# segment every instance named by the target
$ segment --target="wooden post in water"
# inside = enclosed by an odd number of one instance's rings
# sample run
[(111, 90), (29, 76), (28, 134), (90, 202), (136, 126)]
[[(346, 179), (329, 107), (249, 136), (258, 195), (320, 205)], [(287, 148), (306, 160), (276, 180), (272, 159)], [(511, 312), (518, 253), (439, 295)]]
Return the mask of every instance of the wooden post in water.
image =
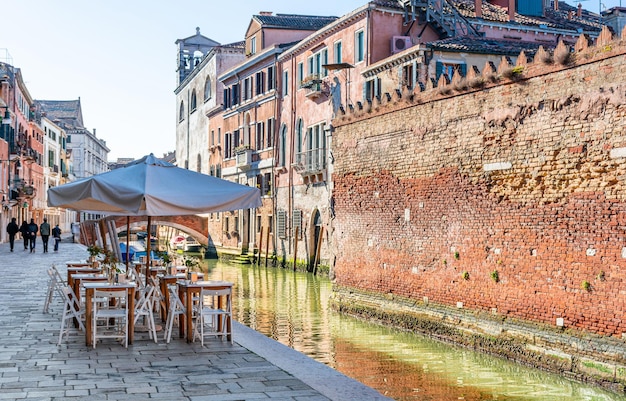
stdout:
[(293, 270), (296, 271), (297, 267), (297, 253), (298, 243), (299, 231), (299, 227), (297, 227), (295, 228), (294, 239), (294, 253)]
[(319, 260), (321, 249), (321, 245), (323, 237), (323, 233), (324, 229), (323, 226), (320, 226), (320, 230), (318, 238), (316, 251), (315, 254), (313, 270), (314, 275), (316, 274), (317, 266)]
[(260, 228), (259, 236), (258, 255), (256, 262), (257, 265), (260, 265), (261, 254), (262, 248), (262, 241), (263, 231), (264, 227), (262, 225)]
[(269, 245), (269, 239), (270, 231), (269, 226), (267, 231), (266, 238), (266, 242), (265, 263), (265, 267), (267, 267), (268, 263)]

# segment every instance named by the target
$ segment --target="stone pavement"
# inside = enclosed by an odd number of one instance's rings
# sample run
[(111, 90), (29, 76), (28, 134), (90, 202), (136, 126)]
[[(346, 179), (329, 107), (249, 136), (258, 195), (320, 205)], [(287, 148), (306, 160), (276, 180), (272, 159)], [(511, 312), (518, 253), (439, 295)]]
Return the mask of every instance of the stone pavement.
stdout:
[(57, 296), (48, 315), (42, 312), (47, 285), (47, 268), (54, 263), (65, 276), (65, 262), (83, 260), (88, 256), (85, 246), (71, 243), (71, 239), (64, 239), (58, 252), (42, 253), (42, 245), (39, 237), (35, 254), (23, 250), (22, 241), (16, 241), (16, 252), (10, 253), (8, 243), (0, 244), (0, 371), (0, 400), (188, 400), (195, 401), (226, 400), (389, 400), (376, 391), (242, 325), (234, 322), (234, 345), (217, 339), (205, 340), (205, 348), (197, 342), (189, 344), (183, 339), (173, 338), (170, 344), (150, 341), (147, 333), (136, 333), (134, 343), (127, 349), (113, 341), (100, 343), (95, 350), (85, 345), (84, 333), (76, 331), (61, 346), (57, 346), (62, 306)]

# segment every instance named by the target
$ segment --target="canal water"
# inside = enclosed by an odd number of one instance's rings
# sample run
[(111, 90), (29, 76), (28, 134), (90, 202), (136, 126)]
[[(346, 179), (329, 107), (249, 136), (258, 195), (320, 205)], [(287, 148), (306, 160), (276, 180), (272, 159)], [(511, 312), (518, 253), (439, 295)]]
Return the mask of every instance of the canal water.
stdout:
[(518, 365), (505, 360), (429, 339), (423, 336), (373, 324), (339, 314), (329, 309), (329, 298), (331, 294), (331, 282), (326, 278), (279, 268), (268, 268), (249, 265), (238, 265), (208, 260), (208, 277), (212, 280), (226, 280), (234, 283), (233, 311), (236, 320), (256, 330), (373, 388), (394, 400), (426, 400), (430, 401), (467, 400), (507, 400), (511, 401), (580, 400), (624, 400), (624, 397), (587, 385), (571, 381), (556, 375)]

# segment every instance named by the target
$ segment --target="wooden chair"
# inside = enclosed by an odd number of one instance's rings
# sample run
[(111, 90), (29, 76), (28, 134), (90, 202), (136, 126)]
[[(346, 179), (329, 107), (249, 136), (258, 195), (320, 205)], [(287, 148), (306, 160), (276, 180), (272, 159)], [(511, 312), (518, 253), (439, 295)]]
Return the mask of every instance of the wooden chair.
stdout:
[(122, 340), (126, 349), (128, 347), (129, 327), (129, 323), (128, 296), (129, 292), (127, 288), (115, 289), (98, 289), (94, 289), (92, 319), (92, 340), (93, 348), (96, 348), (97, 340), (110, 338), (115, 339)]
[[(232, 344), (232, 334), (228, 330), (229, 325), (227, 323), (232, 317), (231, 289), (215, 289), (203, 288), (200, 293), (199, 300), (197, 304), (197, 320), (194, 329), (194, 334), (193, 339), (200, 338), (202, 346), (204, 346), (204, 338), (207, 336), (219, 336), (223, 339), (227, 336), (231, 337)], [(222, 304), (221, 308), (218, 307), (218, 298), (222, 297), (226, 300)]]

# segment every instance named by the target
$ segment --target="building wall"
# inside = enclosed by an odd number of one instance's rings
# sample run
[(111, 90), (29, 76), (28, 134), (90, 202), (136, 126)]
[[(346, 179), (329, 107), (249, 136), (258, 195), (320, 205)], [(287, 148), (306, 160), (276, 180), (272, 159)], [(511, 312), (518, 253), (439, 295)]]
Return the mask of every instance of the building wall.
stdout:
[(433, 90), (409, 100), (393, 102), (337, 119), (333, 136), (336, 276), (338, 285), (432, 302), (483, 311), (554, 326), (557, 318), (562, 318), (564, 327), (610, 336), (622, 336), (626, 331), (622, 313), (626, 308), (626, 293), (623, 288), (626, 264), (626, 181), (626, 85), (626, 48), (604, 43), (575, 55), (580, 65), (567, 67), (537, 64), (526, 67), (523, 81), (502, 81), (478, 91)]

